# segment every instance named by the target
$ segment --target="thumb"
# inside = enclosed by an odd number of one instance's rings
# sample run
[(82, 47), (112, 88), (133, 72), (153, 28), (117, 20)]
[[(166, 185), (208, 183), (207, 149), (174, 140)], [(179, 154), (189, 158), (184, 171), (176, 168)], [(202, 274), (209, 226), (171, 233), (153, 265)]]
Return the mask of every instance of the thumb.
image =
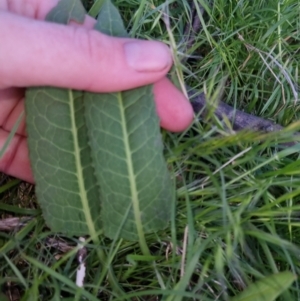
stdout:
[(172, 64), (171, 54), (167, 46), (159, 42), (110, 37), (82, 26), (68, 26), (30, 19), (3, 11), (0, 15), (0, 38), (1, 42), (0, 55), (0, 88), (32, 86), (39, 86), (43, 85), (69, 88), (99, 92), (108, 92), (127, 89), (155, 82), (164, 76), (168, 71)]

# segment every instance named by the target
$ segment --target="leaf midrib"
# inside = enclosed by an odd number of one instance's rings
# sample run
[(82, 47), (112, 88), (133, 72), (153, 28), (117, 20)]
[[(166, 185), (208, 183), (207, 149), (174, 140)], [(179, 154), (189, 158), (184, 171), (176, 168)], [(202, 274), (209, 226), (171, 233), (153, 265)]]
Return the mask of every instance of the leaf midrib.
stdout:
[(80, 198), (82, 205), (85, 218), (90, 234), (93, 240), (96, 236), (96, 231), (91, 214), (88, 200), (87, 191), (85, 188), (84, 184), (83, 171), (81, 162), (80, 157), (80, 150), (78, 138), (78, 133), (76, 125), (75, 115), (75, 101), (73, 95), (73, 91), (69, 88), (68, 93), (71, 116), (71, 129), (73, 137), (74, 147), (75, 162), (76, 168), (76, 173), (78, 180), (78, 185)]
[(121, 118), (122, 132), (123, 137), (126, 160), (129, 178), (130, 188), (131, 201), (133, 208), (137, 231), (140, 242), (144, 241), (144, 233), (141, 219), (139, 203), (138, 192), (135, 179), (136, 177), (133, 166), (132, 153), (130, 148), (129, 137), (130, 136), (127, 127), (126, 119), (125, 114), (125, 107), (123, 102), (122, 93), (118, 91), (117, 96), (119, 105)]

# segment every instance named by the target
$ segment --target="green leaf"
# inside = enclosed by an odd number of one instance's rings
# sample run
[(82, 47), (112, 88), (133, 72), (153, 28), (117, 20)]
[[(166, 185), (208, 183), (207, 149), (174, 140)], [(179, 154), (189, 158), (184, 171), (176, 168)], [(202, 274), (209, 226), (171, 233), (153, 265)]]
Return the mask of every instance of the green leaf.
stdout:
[(94, 235), (100, 227), (100, 204), (94, 171), (92, 166), (85, 122), (84, 118), (83, 93), (65, 89), (47, 88), (30, 88), (26, 93), (27, 128), (30, 159), (36, 183), (36, 193), (46, 221), (53, 231), (62, 232), (72, 235)]
[[(162, 229), (166, 226), (170, 218), (171, 203), (174, 199), (171, 182), (167, 167), (163, 157), (163, 146), (151, 86), (147, 86), (124, 92), (100, 94), (45, 87), (27, 89), (26, 95), (27, 127), (30, 156), (36, 184), (36, 191), (46, 222), (53, 231), (62, 232), (72, 235), (87, 235), (96, 236), (103, 227), (105, 235), (111, 238), (118, 236), (131, 240), (139, 239), (145, 251), (144, 234)], [(110, 1), (105, 0), (95, 28), (109, 35), (127, 36), (119, 13)], [(82, 19), (76, 2), (65, 0), (49, 14), (48, 19), (58, 20), (59, 8), (62, 9), (60, 19), (64, 22), (75, 18)], [(69, 12), (67, 6), (74, 11)]]
[(150, 86), (124, 92), (108, 94), (88, 94), (85, 101), (87, 126), (89, 130), (93, 161), (95, 162), (96, 175), (101, 188), (102, 211), (101, 215), (105, 234), (109, 237), (113, 238), (119, 230), (125, 213), (129, 209), (128, 217), (121, 231), (121, 237), (134, 240), (144, 232), (156, 231), (166, 226), (169, 220), (172, 197), (170, 178), (162, 153), (163, 146), (161, 141), (158, 118), (156, 114), (151, 88)]
[[(160, 133), (159, 120), (156, 114), (152, 90), (152, 86), (147, 86), (119, 93), (103, 94), (97, 94), (85, 93), (86, 122), (89, 132), (92, 151), (92, 157), (95, 164), (96, 176), (101, 189), (102, 210), (101, 215), (103, 223), (104, 234), (113, 239), (121, 229), (120, 236), (130, 240), (143, 239), (144, 233), (156, 231), (165, 227), (170, 218), (170, 205), (173, 199), (170, 178), (163, 156), (163, 147)], [(116, 9), (109, 0), (105, 0), (95, 28), (109, 35), (125, 36), (126, 32), (121, 17)], [(124, 212), (128, 212), (127, 220), (123, 223)]]
[(112, 5), (110, 0), (104, 0), (100, 13), (98, 15), (98, 21), (95, 26), (94, 28), (99, 31), (100, 31), (105, 34), (112, 36), (119, 37), (129, 37), (129, 36), (125, 28), (120, 15), (117, 9), (114, 5)]
[(295, 281), (296, 277), (294, 274), (288, 271), (283, 272), (279, 273), (266, 277), (261, 280), (249, 285), (246, 289), (237, 296), (230, 299), (230, 301), (273, 301), (284, 291), (289, 288), (291, 284)]
[(81, 2), (82, 1), (74, 0), (60, 0), (56, 6), (50, 11), (46, 17), (46, 20), (52, 22), (64, 24), (68, 24), (71, 20), (75, 21), (79, 23), (83, 23), (84, 21), (86, 12)]

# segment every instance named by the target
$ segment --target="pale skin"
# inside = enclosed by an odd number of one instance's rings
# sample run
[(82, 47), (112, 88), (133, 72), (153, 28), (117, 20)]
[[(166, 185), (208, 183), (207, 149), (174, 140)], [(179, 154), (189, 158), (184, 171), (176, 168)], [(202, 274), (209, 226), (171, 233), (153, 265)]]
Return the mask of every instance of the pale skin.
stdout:
[[(72, 22), (67, 26), (43, 21), (47, 13), (57, 4), (58, 0), (0, 0), (0, 39), (1, 43), (0, 52), (0, 151), (13, 127), (24, 108), (24, 87), (35, 86), (51, 86), (98, 92), (108, 92), (124, 90), (148, 84), (154, 83), (155, 102), (161, 125), (165, 129), (176, 132), (181, 131), (189, 126), (193, 118), (193, 111), (188, 101), (170, 82), (165, 76), (172, 65), (171, 53), (166, 46), (158, 42), (116, 38), (109, 37), (96, 32), (92, 28), (95, 21), (87, 16), (83, 25)], [(26, 138), (26, 129), (24, 119), (5, 153), (0, 160), (0, 171), (32, 183), (34, 180), (30, 166)]]

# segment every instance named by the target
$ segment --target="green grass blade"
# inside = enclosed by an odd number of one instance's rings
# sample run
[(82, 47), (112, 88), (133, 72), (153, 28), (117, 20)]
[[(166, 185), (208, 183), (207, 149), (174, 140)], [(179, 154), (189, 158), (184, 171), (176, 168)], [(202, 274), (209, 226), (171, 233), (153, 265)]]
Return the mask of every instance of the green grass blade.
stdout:
[(95, 0), (93, 4), (88, 13), (90, 16), (95, 18), (98, 14), (101, 9), (103, 4), (106, 1), (104, 0)]
[[(11, 180), (5, 184), (0, 187), (0, 193), (2, 193), (11, 188), (15, 186), (20, 183), (20, 180), (16, 179), (12, 180)], [(1, 159), (1, 155), (0, 157)]]
[(81, 296), (85, 297), (88, 300), (93, 301), (97, 301), (98, 299), (90, 293), (87, 291), (83, 289), (76, 286), (75, 282), (74, 282), (64, 275), (55, 271), (52, 269), (41, 263), (35, 259), (25, 255), (23, 255), (24, 259), (29, 262), (37, 268), (41, 270), (45, 273), (54, 278), (58, 280), (66, 286), (74, 290), (75, 291), (80, 291)]
[(20, 214), (30, 216), (36, 216), (42, 212), (40, 211), (42, 210), (38, 209), (20, 208), (16, 206), (3, 203), (0, 203), (0, 210), (2, 210), (16, 214)]
[(17, 131), (19, 126), (20, 125), (22, 120), (24, 116), (24, 112), (22, 112), (18, 118), (12, 129), (9, 134), (3, 146), (0, 151), (0, 159), (1, 159), (8, 147), (10, 143)]
[(26, 289), (28, 289), (28, 285), (21, 272), (20, 271), (12, 261), (4, 254), (3, 256), (10, 267), (11, 267), (12, 271), (13, 271), (20, 282)]
[(236, 296), (230, 299), (230, 301), (273, 301), (284, 291), (289, 288), (291, 284), (295, 281), (296, 277), (294, 274), (288, 271), (287, 271), (269, 276), (248, 286), (243, 292)]

